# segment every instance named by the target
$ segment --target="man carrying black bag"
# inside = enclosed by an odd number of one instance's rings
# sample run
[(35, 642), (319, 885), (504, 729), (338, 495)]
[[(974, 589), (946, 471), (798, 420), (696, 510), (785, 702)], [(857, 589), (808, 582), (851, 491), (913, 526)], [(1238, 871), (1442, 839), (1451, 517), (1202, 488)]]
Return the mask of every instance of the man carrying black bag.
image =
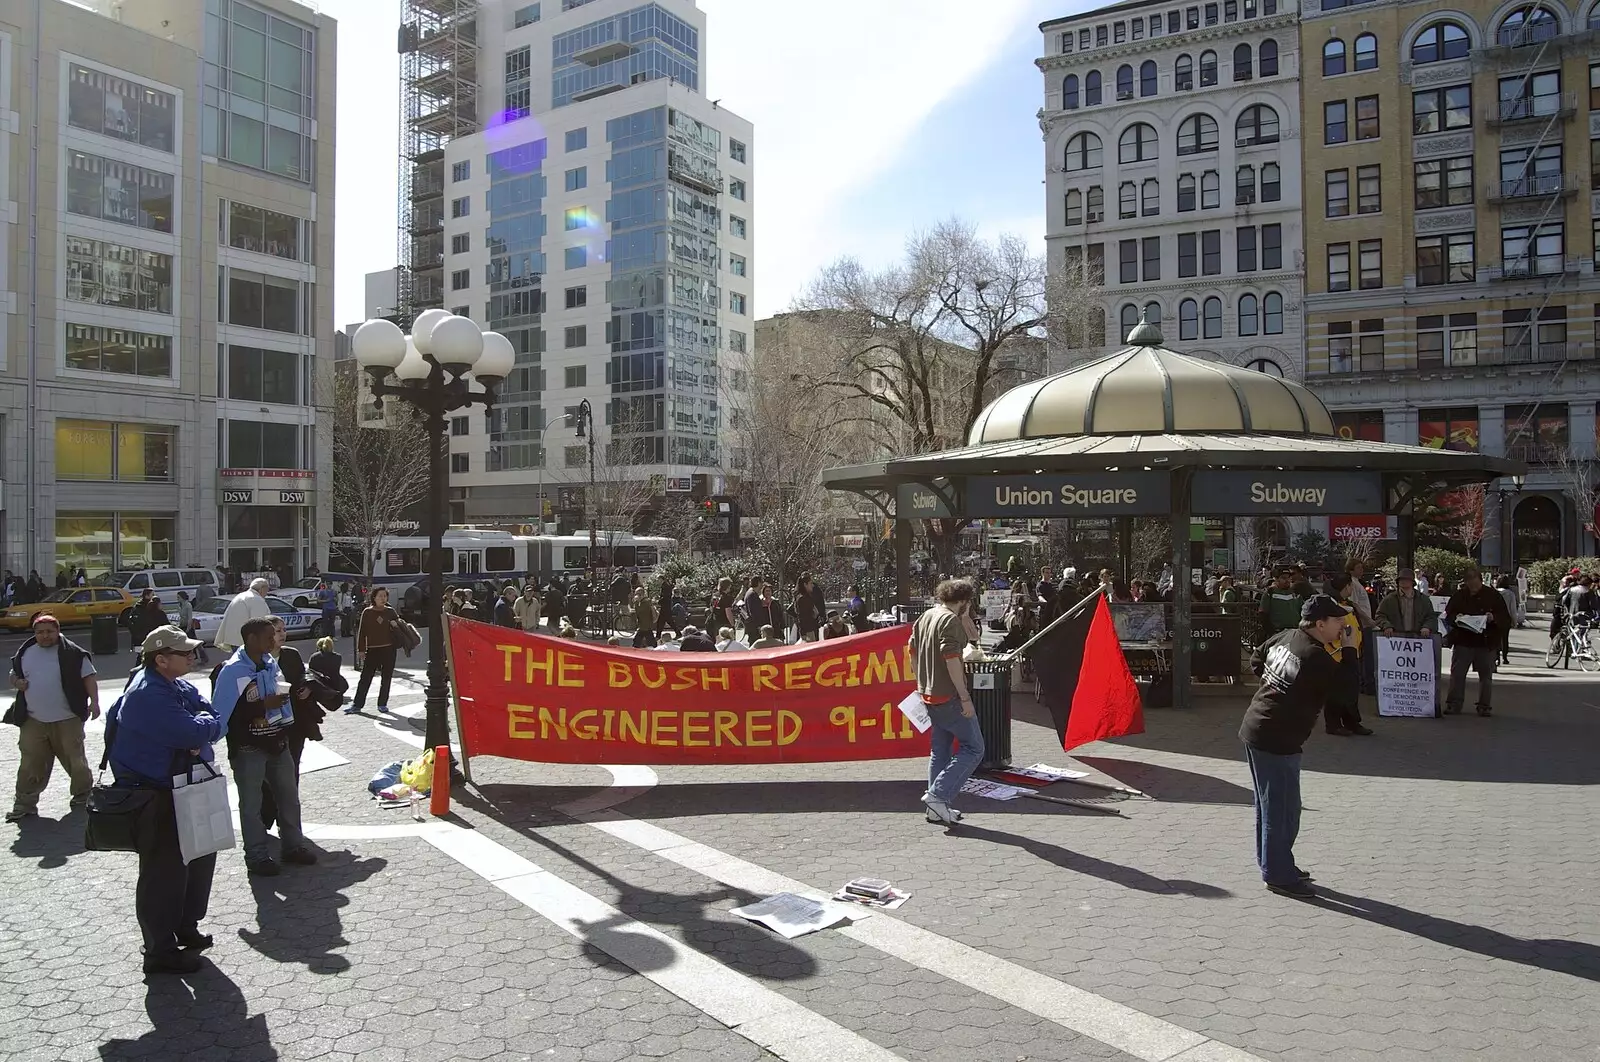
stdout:
[[(196, 762), (213, 762), (212, 743), (223, 735), (223, 727), (198, 689), (182, 677), (192, 668), (199, 643), (172, 625), (153, 630), (142, 643), (142, 665), (107, 718), (107, 754), (118, 789), (150, 793), (133, 832), (140, 861), (135, 908), (144, 942), (143, 971), (148, 974), (189, 974), (201, 968), (199, 953), (212, 945), (212, 937), (199, 931), (198, 924), (207, 912), (216, 860), (215, 853), (197, 857), (185, 865), (180, 848), (172, 795), (173, 776), (186, 774)], [(91, 801), (91, 832), (97, 814)]]

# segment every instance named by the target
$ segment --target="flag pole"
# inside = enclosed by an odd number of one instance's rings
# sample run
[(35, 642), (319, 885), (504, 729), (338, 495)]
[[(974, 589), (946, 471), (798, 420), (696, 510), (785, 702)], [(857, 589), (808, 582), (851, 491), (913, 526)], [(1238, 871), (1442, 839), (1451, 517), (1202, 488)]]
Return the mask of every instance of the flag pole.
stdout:
[(1072, 606), (1045, 626), (1026, 642), (1007, 653), (997, 655), (990, 659), (1012, 659), (1021, 655), (1062, 622), (1078, 615), (1091, 603), (1102, 595), (1102, 591), (1097, 590)]

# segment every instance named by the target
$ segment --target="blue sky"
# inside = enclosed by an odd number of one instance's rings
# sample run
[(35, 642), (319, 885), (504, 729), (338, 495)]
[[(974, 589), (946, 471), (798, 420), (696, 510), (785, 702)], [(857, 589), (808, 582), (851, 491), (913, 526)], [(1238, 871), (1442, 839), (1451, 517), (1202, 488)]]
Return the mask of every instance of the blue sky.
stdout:
[[(988, 235), (1014, 231), (1043, 248), (1042, 144), (1035, 115), (1042, 101), (1041, 80), (1033, 62), (1042, 47), (1036, 24), (1089, 6), (1078, 0), (822, 0), (697, 0), (707, 15), (705, 90), (710, 97), (754, 122), (756, 316), (785, 311), (819, 269), (846, 254), (878, 266), (895, 260), (909, 235), (954, 215), (974, 222)], [(399, 0), (320, 0), (320, 8), (340, 23), (339, 65), (336, 319), (340, 326), (362, 319), (364, 273), (394, 266), (398, 61), (393, 45)]]

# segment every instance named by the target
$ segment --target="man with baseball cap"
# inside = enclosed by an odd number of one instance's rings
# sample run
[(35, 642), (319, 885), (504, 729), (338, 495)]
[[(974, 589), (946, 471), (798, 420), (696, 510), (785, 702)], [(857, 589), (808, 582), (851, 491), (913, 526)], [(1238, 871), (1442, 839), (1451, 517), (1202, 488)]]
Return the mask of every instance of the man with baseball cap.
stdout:
[(32, 619), (32, 635), (12, 658), (11, 673), (16, 699), (3, 720), (20, 728), (19, 747), (21, 755), (12, 810), (6, 816), (6, 822), (17, 822), (36, 816), (39, 797), (50, 781), (54, 762), (59, 761), (71, 778), (71, 809), (84, 807), (94, 779), (87, 762), (84, 743), (85, 720), (100, 717), (96, 672), (89, 652), (63, 636), (57, 617), (42, 611)]
[(1299, 898), (1314, 898), (1309, 876), (1297, 867), (1293, 853), (1301, 814), (1300, 771), (1302, 749), (1323, 710), (1327, 692), (1338, 681), (1339, 663), (1328, 647), (1339, 642), (1350, 611), (1329, 595), (1316, 595), (1304, 602), (1298, 627), (1272, 635), (1253, 655), (1250, 667), (1262, 679), (1246, 712), (1239, 731), (1251, 772), (1255, 795), (1257, 860), (1264, 882), (1272, 892)]

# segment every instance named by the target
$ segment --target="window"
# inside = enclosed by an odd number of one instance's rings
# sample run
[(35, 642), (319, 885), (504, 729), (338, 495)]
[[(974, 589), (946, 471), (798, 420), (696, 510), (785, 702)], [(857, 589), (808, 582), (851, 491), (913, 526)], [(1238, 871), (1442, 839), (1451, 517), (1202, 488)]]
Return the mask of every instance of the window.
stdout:
[(747, 185), (744, 180), (734, 179), (729, 181), (729, 195), (734, 199), (740, 201), (746, 201), (747, 197)]
[(1240, 297), (1237, 304), (1236, 321), (1236, 331), (1239, 336), (1253, 336), (1258, 333), (1259, 325), (1258, 299), (1255, 295), (1245, 294)]
[(291, 405), (302, 405), (300, 379), (301, 355), (230, 344), (226, 348), (226, 394), (228, 398), (246, 402)]
[(1253, 166), (1243, 165), (1236, 169), (1236, 192), (1235, 199), (1236, 205), (1247, 205), (1256, 202), (1256, 191), (1255, 170)]
[(1189, 29), (1195, 29), (1200, 27), (1200, 21), (1199, 8), (1195, 5), (1186, 9), (1185, 14), (1185, 27)]
[(471, 200), (470, 197), (461, 197), (452, 200), (451, 207), (451, 214), (452, 218), (463, 218), (470, 215)]
[(568, 207), (564, 213), (564, 231), (573, 231), (589, 227), (590, 213), (586, 207)]
[(468, 473), (470, 470), (470, 455), (466, 453), (450, 453), (450, 471), (452, 474), (461, 473)]
[(1266, 270), (1282, 268), (1282, 225), (1275, 223), (1261, 226), (1261, 268)]
[(1591, 111), (1600, 110), (1600, 64), (1590, 65), (1589, 72), (1589, 106)]
[(1278, 72), (1278, 46), (1274, 40), (1268, 39), (1261, 42), (1258, 47), (1259, 73), (1261, 77), (1277, 76)]
[(1377, 42), (1375, 35), (1368, 33), (1364, 33), (1357, 36), (1354, 43), (1354, 69), (1358, 71), (1375, 69), (1378, 67)]
[(515, 10), (513, 28), (518, 28), (536, 23), (540, 20), (540, 3), (534, 3), (522, 7)]
[(1113, 42), (1119, 44), (1127, 42), (1127, 23), (1123, 21), (1119, 21), (1114, 24), (1113, 31)]
[(1124, 283), (1132, 283), (1138, 281), (1138, 241), (1133, 239), (1119, 241), (1119, 282)]
[(1235, 82), (1252, 80), (1253, 60), (1251, 46), (1241, 43), (1234, 48), (1232, 66), (1232, 80)]
[(736, 237), (745, 238), (747, 235), (747, 220), (741, 217), (729, 215), (729, 228), (730, 234)]
[(564, 296), (564, 305), (566, 309), (584, 308), (587, 304), (587, 286), (578, 286), (565, 289)]
[(1437, 89), (1413, 92), (1413, 132), (1418, 135), (1460, 128), (1470, 128), (1472, 124), (1470, 85), (1460, 85)]
[(80, 129), (168, 153), (174, 152), (175, 96), (127, 79), (75, 64), (69, 66), (68, 113), (69, 124)]
[[(1177, 211), (1182, 212), (1189, 212), (1197, 209), (1196, 189), (1196, 179), (1193, 174), (1184, 174), (1179, 177), (1177, 184)], [(1596, 187), (1600, 187), (1600, 164), (1596, 165)], [(1600, 158), (1600, 150), (1596, 150), (1596, 156)], [(1600, 141), (1596, 141), (1597, 146), (1600, 146)]]
[(747, 162), (747, 146), (741, 141), (730, 139), (729, 144), (729, 152), (731, 160), (743, 163)]
[[(504, 104), (502, 118), (507, 121), (528, 117), (531, 113), (531, 87), (529, 81), (521, 81), (511, 85), (507, 85), (504, 91)], [(521, 49), (525, 54), (527, 49)]]
[(587, 145), (587, 127), (567, 131), (564, 138), (566, 151), (570, 152), (585, 149)]
[(747, 275), (747, 260), (744, 256), (735, 255), (730, 253), (728, 261), (730, 275), (743, 277)]
[(68, 300), (154, 313), (171, 314), (173, 289), (172, 256), (113, 243), (66, 235), (65, 240), (67, 281), (66, 292)]
[(1352, 323), (1348, 321), (1328, 323), (1328, 350), (1329, 372), (1339, 374), (1352, 372), (1354, 368), (1352, 353), (1353, 348), (1352, 335)]
[(1119, 138), (1119, 163), (1125, 164), (1149, 161), (1156, 159), (1158, 155), (1158, 140), (1156, 132), (1153, 127), (1145, 123), (1136, 123), (1126, 129)]
[(1218, 125), (1214, 118), (1204, 114), (1196, 114), (1184, 119), (1179, 128), (1177, 144), (1177, 154), (1182, 156), (1216, 151), (1218, 146)]
[(1136, 305), (1129, 303), (1122, 306), (1120, 313), (1120, 332), (1125, 341), (1133, 329), (1139, 322), (1139, 312)]
[(1084, 76), (1084, 106), (1095, 106), (1102, 103), (1102, 79), (1099, 71), (1090, 71)]
[(1415, 208), (1419, 210), (1471, 204), (1474, 200), (1472, 155), (1452, 158), (1415, 162), (1414, 167), (1415, 195)]
[(1096, 222), (1104, 219), (1104, 198), (1102, 186), (1092, 184), (1087, 191), (1086, 199), (1087, 221)]
[(1530, 4), (1511, 12), (1502, 20), (1497, 35), (1497, 42), (1502, 45), (1523, 46), (1555, 38), (1559, 32), (1559, 23), (1551, 11), (1537, 4)]
[(1524, 147), (1502, 150), (1500, 157), (1501, 196), (1509, 198), (1518, 196), (1549, 195), (1561, 190), (1563, 181), (1563, 146), (1558, 142), (1536, 147)]
[(1504, 358), (1507, 363), (1546, 362), (1561, 362), (1566, 356), (1567, 338), (1566, 307), (1562, 305), (1549, 305), (1539, 310), (1522, 309), (1502, 311)]
[(67, 209), (70, 213), (164, 233), (172, 233), (174, 177), (170, 174), (70, 149), (67, 153)]
[(1376, 289), (1383, 287), (1382, 268), (1382, 240), (1367, 240), (1359, 242), (1359, 288), (1364, 289)]
[(288, 333), (302, 332), (299, 308), (300, 283), (294, 281), (230, 268), (228, 272), (228, 307), (227, 322), (231, 324)]
[(1351, 282), (1350, 243), (1331, 243), (1326, 247), (1328, 282), (1328, 291), (1333, 292), (1350, 290)]
[(1374, 139), (1379, 136), (1379, 98), (1375, 95), (1359, 97), (1355, 100), (1356, 110), (1356, 141)]
[(1139, 79), (1140, 83), (1139, 94), (1142, 98), (1156, 95), (1158, 90), (1158, 71), (1157, 64), (1152, 60), (1146, 60), (1141, 64)]
[(1206, 230), (1201, 233), (1201, 269), (1202, 275), (1217, 275), (1221, 273), (1221, 230)]
[(1137, 214), (1137, 188), (1134, 182), (1122, 182), (1119, 188), (1119, 218), (1123, 219), (1134, 218)]
[(451, 273), (451, 291), (457, 291), (465, 289), (470, 286), (470, 270), (458, 270)]
[(469, 435), (470, 431), (470, 418), (467, 416), (457, 416), (450, 419), (450, 435), (454, 437), (464, 437)]
[(1505, 456), (1531, 464), (1559, 463), (1569, 451), (1569, 410), (1565, 403), (1540, 402), (1528, 405), (1506, 406), (1504, 410)]
[(587, 263), (587, 250), (584, 246), (564, 249), (564, 268), (571, 270), (585, 267)]
[(1347, 60), (1346, 47), (1344, 41), (1338, 38), (1332, 38), (1324, 44), (1322, 54), (1322, 68), (1323, 76), (1332, 76), (1345, 73)]
[(1183, 299), (1179, 306), (1180, 339), (1185, 340), (1194, 340), (1199, 338), (1198, 304), (1193, 298)]
[(728, 332), (729, 350), (738, 353), (743, 353), (747, 352), (747, 334), (737, 331)]
[(1502, 226), (1502, 269), (1505, 276), (1553, 275), (1563, 272), (1565, 260), (1563, 222), (1558, 220), (1535, 225)]
[(1500, 119), (1505, 122), (1555, 115), (1561, 108), (1561, 89), (1559, 71), (1547, 71), (1500, 79), (1498, 86)]
[(1456, 283), (1472, 283), (1475, 278), (1475, 233), (1468, 232), (1416, 238), (1416, 282), (1419, 287)]
[(165, 426), (58, 419), (55, 430), (56, 452), (56, 479), (63, 480), (146, 482), (171, 482), (175, 450), (176, 428)]
[(1141, 241), (1143, 280), (1148, 281), (1161, 280), (1160, 259), (1160, 237), (1144, 237)]
[(1281, 184), (1280, 167), (1275, 163), (1266, 163), (1261, 166), (1260, 189), (1260, 198), (1262, 202), (1277, 202), (1281, 200)]
[(1079, 77), (1075, 74), (1069, 74), (1063, 79), (1062, 98), (1062, 109), (1079, 109)]
[(1215, 2), (1204, 5), (1205, 25), (1210, 26), (1216, 25), (1218, 21), (1218, 6)]
[(1083, 196), (1081, 191), (1075, 189), (1068, 191), (1065, 195), (1064, 207), (1065, 217), (1064, 223), (1069, 226), (1083, 224)]
[(1600, 190), (1600, 139), (1591, 140), (1591, 189)]
[(310, 260), (309, 252), (302, 257), (301, 233), (302, 223), (299, 218), (243, 203), (230, 201), (226, 203), (229, 245), (236, 248), (289, 260)]
[(464, 233), (451, 235), (451, 254), (461, 254), (468, 253), (470, 249), (470, 234)]
[(1283, 298), (1281, 294), (1274, 292), (1270, 292), (1263, 298), (1263, 334), (1276, 335), (1283, 334)]
[(226, 423), (228, 468), (299, 469), (298, 443), (301, 432), (299, 425), (293, 424), (256, 422), (230, 419)]
[(1217, 85), (1218, 74), (1216, 53), (1208, 50), (1202, 53), (1199, 60), (1200, 80), (1201, 87), (1208, 87)]
[(564, 386), (569, 389), (585, 387), (587, 382), (587, 367), (582, 365), (568, 366), (564, 369)]
[(1199, 237), (1197, 233), (1179, 233), (1178, 238), (1178, 274), (1180, 278), (1194, 277), (1198, 275), (1198, 245)]
[(1095, 27), (1095, 42), (1097, 46), (1106, 46), (1109, 42), (1108, 27), (1104, 25)]
[(1456, 22), (1443, 21), (1428, 28), (1414, 40), (1410, 55), (1414, 64), (1424, 64), (1467, 57), (1470, 47), (1469, 37), (1465, 29)]
[(1174, 85), (1176, 90), (1190, 90), (1194, 88), (1193, 75), (1193, 61), (1191, 56), (1185, 54), (1177, 57), (1174, 64)]
[(1257, 270), (1257, 230), (1255, 226), (1241, 226), (1236, 229), (1236, 271), (1253, 271)]
[(1141, 214), (1146, 217), (1160, 215), (1160, 205), (1159, 182), (1154, 178), (1148, 178), (1141, 185)]
[(460, 306), (452, 307), (450, 311), (453, 315), (465, 317), (470, 316), (470, 306)]
[(569, 192), (581, 190), (587, 187), (587, 167), (579, 167), (565, 171), (564, 188)]
[(1325, 171), (1325, 216), (1330, 218), (1348, 216), (1350, 212), (1349, 173), (1348, 169)]
[(1366, 372), (1382, 371), (1384, 367), (1384, 323), (1382, 319), (1363, 319), (1359, 321), (1358, 350), (1361, 371)]
[(1238, 146), (1278, 143), (1279, 139), (1279, 120), (1276, 111), (1266, 104), (1257, 104), (1249, 107), (1241, 114), (1236, 124), (1236, 142)]
[(1214, 209), (1220, 207), (1220, 176), (1217, 171), (1207, 170), (1201, 174), (1201, 209)]
[(730, 295), (730, 311), (736, 314), (743, 315), (747, 314), (747, 299), (745, 295), (741, 293), (733, 292)]
[(1150, 323), (1159, 325), (1162, 320), (1162, 311), (1160, 302), (1152, 301), (1146, 303), (1144, 309), (1144, 319)]
[(586, 325), (577, 325), (564, 328), (564, 349), (571, 349), (584, 347), (587, 343), (587, 330)]
[(1348, 102), (1343, 100), (1324, 102), (1324, 144), (1340, 144), (1348, 141)]
[(173, 341), (171, 336), (149, 334), (121, 328), (105, 328), (68, 322), (65, 327), (66, 335), (65, 363), (68, 369), (162, 378), (172, 378), (171, 350)]
[(1116, 76), (1116, 98), (1120, 101), (1130, 100), (1134, 98), (1134, 72), (1132, 66), (1128, 64), (1124, 64), (1118, 68)]
[(1066, 146), (1064, 163), (1066, 172), (1075, 172), (1084, 170), (1102, 168), (1102, 143), (1097, 135), (1087, 132), (1080, 132), (1069, 139)]
[(1381, 166), (1376, 164), (1357, 167), (1357, 189), (1358, 193), (1357, 212), (1363, 214), (1381, 212)]
[(470, 177), (470, 171), (471, 167), (470, 160), (457, 162), (452, 165), (452, 183), (468, 180)]
[(1203, 338), (1210, 339), (1222, 338), (1222, 303), (1220, 298), (1213, 296), (1205, 299), (1203, 305)]
[(1091, 46), (1091, 31), (1088, 29), (1079, 30), (1078, 47), (1079, 51), (1087, 49)]

